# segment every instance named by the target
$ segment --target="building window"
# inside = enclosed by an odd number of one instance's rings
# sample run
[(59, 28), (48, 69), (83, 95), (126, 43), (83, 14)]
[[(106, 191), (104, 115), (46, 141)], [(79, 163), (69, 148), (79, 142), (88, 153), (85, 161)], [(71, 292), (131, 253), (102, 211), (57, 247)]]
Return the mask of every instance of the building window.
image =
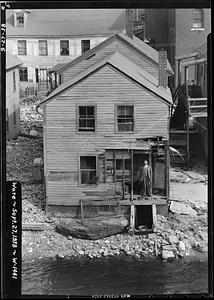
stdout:
[(79, 106), (78, 109), (78, 131), (81, 132), (95, 132), (95, 106)]
[(60, 55), (63, 56), (69, 55), (69, 41), (67, 40), (63, 40), (61, 41), (60, 42)]
[(80, 166), (81, 180), (81, 184), (92, 184), (96, 183), (96, 156), (81, 156), (80, 159)]
[(20, 68), (19, 71), (19, 75), (20, 81), (28, 81), (28, 76), (27, 67), (22, 67), (24, 68)]
[(15, 127), (17, 123), (16, 116), (16, 107), (17, 106), (13, 105), (13, 123)]
[(134, 106), (127, 105), (125, 106), (117, 106), (117, 128), (119, 132), (135, 131), (134, 130)]
[(24, 27), (24, 13), (20, 12), (18, 13), (16, 13), (16, 26), (19, 27)]
[(6, 131), (8, 134), (9, 130), (9, 125), (8, 112), (8, 108), (6, 108)]
[(191, 30), (204, 30), (204, 13), (203, 9), (193, 9), (192, 11), (192, 15), (193, 21)]
[(39, 55), (42, 56), (48, 55), (47, 42), (47, 40), (39, 40)]
[(17, 91), (16, 90), (16, 74), (14, 70), (13, 72), (13, 92)]
[(27, 55), (26, 40), (18, 40), (18, 55)]
[(88, 51), (89, 49), (90, 51), (90, 40), (81, 40), (81, 46), (82, 54)]
[[(116, 159), (116, 170), (123, 170), (123, 160), (121, 159)], [(131, 168), (131, 160), (129, 159), (124, 159), (124, 170), (130, 170)]]

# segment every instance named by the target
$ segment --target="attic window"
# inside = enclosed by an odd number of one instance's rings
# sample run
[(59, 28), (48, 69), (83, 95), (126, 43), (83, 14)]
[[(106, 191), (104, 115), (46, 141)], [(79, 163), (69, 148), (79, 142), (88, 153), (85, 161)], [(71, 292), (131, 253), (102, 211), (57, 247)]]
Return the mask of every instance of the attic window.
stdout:
[(193, 21), (191, 29), (192, 31), (199, 30), (204, 30), (204, 13), (203, 9), (193, 9), (192, 11), (192, 15)]
[(82, 54), (88, 51), (89, 49), (90, 51), (90, 40), (81, 40), (81, 46)]
[(16, 23), (17, 27), (24, 27), (24, 13), (22, 12), (17, 12), (16, 15)]

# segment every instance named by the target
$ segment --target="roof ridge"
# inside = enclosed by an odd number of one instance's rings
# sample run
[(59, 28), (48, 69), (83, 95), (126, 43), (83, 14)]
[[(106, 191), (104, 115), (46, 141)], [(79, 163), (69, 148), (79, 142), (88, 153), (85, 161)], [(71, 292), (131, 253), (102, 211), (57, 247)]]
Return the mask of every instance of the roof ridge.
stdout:
[[(39, 105), (39, 106), (43, 105), (48, 101), (49, 101), (54, 97), (58, 95), (65, 90), (92, 73), (103, 66), (108, 63), (117, 69), (118, 69), (127, 76), (132, 78), (134, 80), (148, 89), (153, 91), (154, 93), (159, 95), (159, 96), (167, 101), (167, 103), (171, 103), (171, 94), (170, 94), (168, 89), (161, 89), (145, 77), (140, 75), (132, 68), (127, 67), (126, 63), (122, 62), (117, 59), (114, 57), (118, 58), (118, 56), (122, 57), (127, 61), (128, 61), (134, 66), (138, 66), (123, 55), (117, 51), (115, 51), (115, 52), (107, 57), (104, 58), (81, 72), (77, 74), (68, 81), (65, 82), (58, 87), (42, 101)], [(155, 81), (156, 83), (156, 79), (154, 77)]]

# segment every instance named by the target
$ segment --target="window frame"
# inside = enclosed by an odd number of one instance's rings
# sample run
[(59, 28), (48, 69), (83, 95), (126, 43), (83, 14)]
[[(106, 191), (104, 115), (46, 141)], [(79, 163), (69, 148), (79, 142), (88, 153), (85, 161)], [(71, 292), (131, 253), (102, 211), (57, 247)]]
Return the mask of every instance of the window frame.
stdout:
[[(81, 54), (83, 54), (90, 50), (91, 48), (91, 40), (89, 39), (83, 39), (85, 40), (81, 40)], [(89, 40), (89, 49), (85, 50), (86, 46), (85, 44), (84, 46), (84, 42), (88, 42)]]
[[(24, 27), (24, 13), (22, 12), (16, 12), (16, 27)], [(23, 20), (23, 22), (21, 21), (20, 23), (20, 20)]]
[[(70, 55), (69, 50), (69, 40), (60, 40), (60, 56), (69, 56)], [(67, 47), (66, 48), (62, 48), (61, 44), (65, 42), (67, 42)], [(62, 50), (65, 49), (68, 51), (68, 54), (62, 54)]]
[[(39, 55), (40, 56), (48, 56), (48, 41), (46, 40), (38, 40)], [(45, 41), (46, 46), (44, 49), (44, 47), (41, 49), (41, 43), (44, 43)], [(47, 51), (44, 53), (40, 53), (42, 52), (40, 51), (45, 49)]]
[[(28, 71), (27, 67), (22, 67), (20, 68), (19, 69), (19, 78), (20, 82), (28, 82)], [(26, 71), (26, 74), (20, 74), (20, 71)], [(26, 80), (24, 79), (25, 80), (21, 79), (21, 75), (23, 79), (24, 78), (25, 78), (26, 75)]]
[[(204, 10), (200, 8), (196, 8), (198, 9), (193, 9), (192, 12), (192, 20), (191, 31), (201, 31), (205, 30), (204, 25)], [(197, 26), (197, 24), (200, 24), (200, 26)], [(196, 18), (197, 13), (198, 15)]]
[(97, 165), (98, 167), (98, 156), (95, 154), (88, 154), (84, 153), (84, 154), (79, 155), (78, 160), (78, 169), (79, 179), (78, 181), (80, 186), (94, 186), (98, 184), (94, 183), (82, 183), (81, 177), (82, 175), (82, 171), (87, 170), (89, 169), (81, 169), (81, 157), (91, 157), (95, 158), (95, 162), (96, 164), (95, 169), (91, 169), (91, 170), (95, 170), (95, 177), (97, 176), (98, 172)]
[(13, 71), (13, 91), (15, 94), (16, 90), (16, 71)]
[[(91, 134), (95, 134), (97, 130), (97, 105), (93, 103), (89, 103), (85, 104), (77, 104), (76, 107), (76, 133), (80, 134), (84, 134), (88, 135)], [(79, 131), (79, 107), (94, 107), (94, 131), (86, 131), (88, 130), (83, 131)]]
[[(18, 55), (27, 55), (27, 41), (25, 40), (18, 40), (17, 43), (18, 51)], [(22, 47), (21, 44), (22, 42), (24, 45), (24, 52), (23, 49), (21, 49), (21, 51), (20, 53), (20, 48), (22, 48)]]
[[(122, 103), (120, 104), (116, 104), (115, 107), (115, 132), (118, 133), (123, 134), (125, 133), (130, 134), (135, 132), (135, 108), (134, 104), (127, 103), (127, 104)], [(118, 107), (122, 107), (124, 106), (129, 106), (133, 107), (133, 130), (127, 130), (129, 131), (125, 130), (123, 131), (119, 130), (118, 125)]]

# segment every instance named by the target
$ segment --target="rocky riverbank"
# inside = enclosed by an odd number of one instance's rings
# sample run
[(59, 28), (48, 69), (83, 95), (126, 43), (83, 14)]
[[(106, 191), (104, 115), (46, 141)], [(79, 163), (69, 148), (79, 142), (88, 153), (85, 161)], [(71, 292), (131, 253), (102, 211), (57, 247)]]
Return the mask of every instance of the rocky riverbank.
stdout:
[[(23, 231), (22, 238), (22, 254), (23, 260), (32, 260), (45, 257), (65, 258), (74, 257), (86, 257), (90, 258), (108, 257), (116, 255), (129, 255), (139, 259), (142, 257), (156, 257), (162, 259), (171, 259), (188, 256), (194, 256), (202, 253), (206, 254), (208, 250), (207, 247), (208, 243), (207, 238), (208, 227), (207, 220), (207, 194), (196, 192), (196, 187), (200, 192), (207, 188), (206, 167), (200, 164), (189, 173), (176, 168), (170, 170), (170, 188), (173, 199), (176, 203), (188, 205), (195, 213), (185, 214), (179, 213), (179, 207), (177, 213), (172, 211), (169, 214), (167, 218), (158, 215), (154, 229), (154, 233), (147, 235), (130, 235), (129, 233), (119, 234), (94, 241), (79, 239), (70, 236), (66, 237), (56, 232), (56, 224), (61, 220), (44, 213), (44, 185), (33, 182), (32, 173), (32, 168), (34, 159), (43, 156), (43, 145), (38, 133), (38, 138), (34, 139), (23, 136), (18, 137), (18, 140), (7, 142), (7, 180), (17, 180), (21, 182), (22, 188), (22, 223), (43, 223), (45, 228), (41, 231)], [(29, 106), (23, 104), (21, 112), (23, 126), (25, 133), (29, 134), (30, 130), (36, 126), (35, 120), (40, 121), (41, 117), (35, 112), (35, 105)]]

